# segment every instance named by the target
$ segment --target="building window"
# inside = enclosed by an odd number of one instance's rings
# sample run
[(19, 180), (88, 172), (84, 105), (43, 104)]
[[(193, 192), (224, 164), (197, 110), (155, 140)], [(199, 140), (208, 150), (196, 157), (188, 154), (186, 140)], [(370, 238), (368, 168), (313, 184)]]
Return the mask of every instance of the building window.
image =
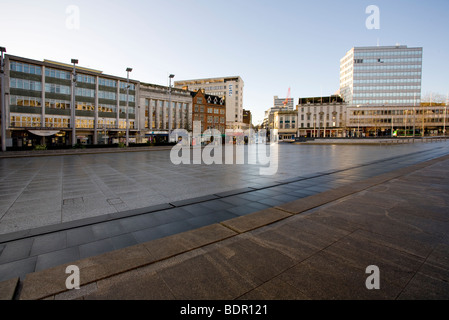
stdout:
[(11, 88), (27, 90), (36, 91), (40, 91), (42, 90), (42, 86), (40, 82), (30, 81), (32, 80), (26, 80), (11, 78), (10, 81), (10, 86)]
[(50, 68), (46, 68), (45, 71), (45, 75), (48, 77), (66, 80), (71, 80), (71, 73), (69, 72), (58, 70)]
[(99, 85), (104, 86), (116, 88), (117, 86), (117, 82), (113, 80), (101, 78), (99, 78)]
[(41, 107), (41, 99), (39, 98), (30, 97), (26, 97), (11, 95), (10, 98), (10, 103), (11, 105), (22, 106)]
[(116, 100), (116, 93), (112, 92), (104, 91), (98, 91), (98, 96), (100, 99), (115, 100)]
[(49, 93), (57, 93), (62, 94), (71, 95), (71, 87), (67, 86), (59, 85), (55, 84), (51, 84), (47, 83), (46, 85), (45, 83), (45, 91)]
[(12, 71), (13, 71), (31, 74), (40, 75), (41, 75), (42, 71), (41, 72), (41, 67), (27, 64), (18, 62), (12, 61), (10, 65), (11, 72)]

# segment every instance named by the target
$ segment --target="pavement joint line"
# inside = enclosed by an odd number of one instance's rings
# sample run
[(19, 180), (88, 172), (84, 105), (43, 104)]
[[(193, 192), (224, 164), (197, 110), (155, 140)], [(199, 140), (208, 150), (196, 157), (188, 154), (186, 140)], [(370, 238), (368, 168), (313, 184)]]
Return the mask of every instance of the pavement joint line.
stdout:
[[(401, 168), (386, 174), (393, 174), (392, 176), (386, 179), (371, 185), (373, 186), (390, 181), (400, 176), (405, 176), (419, 170), (435, 164), (442, 161), (449, 159), (449, 154), (441, 157), (433, 159), (423, 162), (407, 167)], [(209, 244), (204, 244), (188, 250), (180, 250), (180, 252), (173, 255), (173, 257), (181, 254), (195, 250), (208, 245)], [(247, 233), (253, 231), (254, 229), (248, 230), (243, 232), (237, 232), (228, 226), (224, 225), (225, 227), (236, 233), (236, 234), (226, 238), (231, 238), (239, 235), (240, 234)], [(285, 217), (276, 221), (260, 226), (255, 229), (261, 228), (281, 221), (286, 219), (289, 217)], [(131, 268), (129, 271), (155, 263), (155, 260), (153, 262)], [(371, 187), (365, 187), (360, 190), (356, 192), (350, 193), (353, 194), (363, 191)], [(165, 258), (159, 260), (159, 262), (170, 258)], [(128, 271), (122, 271), (114, 275), (123, 273)], [(99, 281), (99, 279), (89, 282), (91, 283)], [(48, 294), (48, 297), (54, 296), (55, 294)], [(335, 201), (342, 198), (340, 197), (334, 200)], [(360, 181), (362, 182), (371, 178), (366, 179)], [(106, 276), (108, 277), (103, 277), (104, 279), (112, 276)], [(187, 233), (195, 230), (191, 230), (186, 232)], [(218, 242), (222, 240), (218, 240), (214, 242)], [(337, 240), (332, 243), (334, 243), (340, 240)], [(393, 173), (397, 170), (396, 174)], [(346, 235), (341, 238), (347, 237)], [(138, 245), (144, 245), (143, 243)], [(326, 247), (328, 247), (333, 244), (331, 244)], [(423, 263), (428, 260), (426, 259)], [(310, 211), (310, 209), (305, 211)], [(147, 248), (145, 249), (149, 252)], [(221, 222), (220, 225), (223, 225)], [(354, 233), (355, 231), (351, 232)]]
[[(0, 235), (0, 244), (45, 235), (56, 232), (65, 231), (74, 229), (117, 220), (127, 217), (132, 217), (169, 209), (171, 208), (165, 208), (167, 209), (152, 210), (123, 216), (128, 211), (117, 212), (118, 214), (123, 213), (118, 217), (111, 217), (112, 214), (108, 214), (103, 216), (99, 216), (73, 221), (66, 222), (55, 225), (46, 226)], [(415, 152), (399, 156), (392, 157), (385, 159), (373, 161), (368, 163), (338, 170), (337, 172), (341, 172), (389, 161), (408, 156), (412, 156), (418, 154), (426, 152), (427, 151), (418, 151)], [(234, 196), (232, 195), (221, 197), (212, 194), (199, 197), (197, 198), (206, 198), (212, 196), (218, 197), (219, 198), (188, 203), (184, 205), (175, 205), (171, 203), (165, 204), (170, 206), (173, 208), (177, 208), (185, 206), (219, 199)], [(263, 190), (283, 185), (288, 185), (299, 181), (278, 183), (275, 185), (255, 189), (255, 191), (259, 190)], [(300, 181), (309, 180), (332, 174), (333, 173), (319, 173), (319, 174), (304, 178)], [(40, 228), (43, 230), (48, 229), (50, 230), (39, 233)], [(193, 199), (188, 199), (184, 200), (180, 200), (179, 202), (185, 201), (187, 202)], [(417, 163), (424, 163), (432, 160), (432, 159)], [(66, 226), (70, 224), (75, 224), (75, 226)], [(323, 192), (333, 191), (332, 189)], [(367, 179), (364, 179), (357, 182), (360, 182)], [(131, 212), (135, 210), (127, 210)], [(441, 146), (436, 149), (442, 148)], [(254, 191), (248, 191), (249, 193)], [(228, 191), (232, 192), (233, 190)]]
[(435, 247), (433, 247), (431, 251), (432, 252), (429, 252), (425, 259), (424, 258), (422, 262), (420, 265), (414, 273), (412, 277), (407, 281), (407, 283), (401, 290), (397, 295), (395, 298), (396, 301), (408, 286), (413, 279), (414, 279), (416, 275), (422, 267), (427, 261), (430, 255), (435, 251)]
[(53, 157), (60, 156), (76, 156), (83, 155), (102, 154), (119, 153), (136, 152), (159, 151), (164, 151), (169, 150), (173, 147), (167, 147), (157, 147), (153, 149), (139, 148), (113, 149), (105, 150), (101, 149), (97, 149), (90, 151), (83, 151), (87, 149), (75, 149), (81, 151), (67, 151), (71, 149), (54, 150), (57, 152), (37, 153), (31, 154), (36, 151), (6, 151), (9, 152), (23, 152), (27, 154), (8, 154), (0, 153), (0, 158), (10, 159), (13, 158), (43, 157), (49, 156)]

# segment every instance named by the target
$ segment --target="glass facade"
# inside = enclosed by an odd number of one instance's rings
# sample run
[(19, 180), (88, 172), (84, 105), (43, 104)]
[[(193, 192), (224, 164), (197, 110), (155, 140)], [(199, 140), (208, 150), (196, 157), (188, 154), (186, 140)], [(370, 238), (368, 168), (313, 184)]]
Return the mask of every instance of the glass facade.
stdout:
[(421, 100), (422, 58), (422, 48), (407, 48), (407, 46), (396, 46), (392, 47), (360, 47), (351, 49), (341, 61), (340, 76), (340, 93), (349, 105), (369, 105), (373, 106), (390, 105), (419, 105)]
[[(131, 143), (135, 142), (144, 141), (143, 132), (146, 127), (160, 135), (169, 128), (169, 108), (172, 110), (172, 129), (191, 127), (189, 110), (190, 106), (189, 99), (191, 94), (184, 92), (173, 92), (171, 99), (172, 103), (169, 107), (169, 100), (168, 91), (160, 95), (160, 89), (157, 85), (156, 100), (152, 96), (144, 96), (146, 103), (144, 108), (137, 105), (137, 93), (139, 89), (137, 84), (125, 81), (121, 78), (94, 73), (83, 69), (77, 69), (76, 85), (74, 89), (75, 101), (76, 119), (72, 118), (71, 112), (73, 107), (72, 98), (72, 73), (71, 68), (62, 66), (56, 63), (35, 61), (11, 56), (7, 57), (7, 80), (11, 89), (7, 102), (9, 126), (12, 134), (14, 147), (22, 145), (26, 136), (30, 135), (28, 129), (39, 130), (59, 129), (61, 137), (60, 141), (64, 146), (71, 143), (70, 131), (74, 123), (76, 127), (77, 143), (89, 144), (94, 143), (106, 143), (110, 144), (124, 141), (125, 131), (127, 127), (126, 112), (129, 111), (129, 123)], [(40, 137), (32, 141), (29, 147), (43, 141)], [(47, 144), (58, 138), (52, 137), (45, 140)], [(139, 137), (136, 133), (136, 129), (142, 130)], [(129, 104), (127, 110), (126, 103), (127, 99)], [(143, 113), (138, 116), (137, 111)], [(138, 119), (142, 126), (138, 125)]]

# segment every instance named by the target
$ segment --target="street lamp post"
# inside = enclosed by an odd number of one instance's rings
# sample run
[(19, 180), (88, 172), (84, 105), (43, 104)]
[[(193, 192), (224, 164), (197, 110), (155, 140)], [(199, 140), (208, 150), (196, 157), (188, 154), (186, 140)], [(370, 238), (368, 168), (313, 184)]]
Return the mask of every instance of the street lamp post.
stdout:
[(170, 138), (172, 130), (172, 111), (171, 94), (171, 82), (175, 75), (171, 74), (170, 73), (169, 80), (169, 109), (168, 111), (169, 115), (168, 128), (169, 140), (168, 140), (170, 143)]
[(4, 79), (5, 75), (4, 54), (6, 52), (6, 48), (2, 47), (0, 47), (0, 66), (1, 88), (1, 97), (0, 95), (1, 103), (1, 138), (2, 152), (6, 152), (6, 111), (5, 90), (5, 86)]
[(405, 124), (404, 137), (407, 137), (407, 120), (408, 120), (407, 118), (408, 114), (408, 110), (405, 110), (405, 115), (404, 120), (405, 118)]
[(416, 94), (414, 94), (414, 99), (413, 116), (413, 139), (415, 138), (416, 122)]
[(129, 81), (129, 73), (132, 72), (133, 69), (132, 68), (128, 68), (126, 69), (127, 73), (127, 78), (126, 97), (126, 145), (128, 148), (129, 144), (129, 86), (130, 88)]
[(447, 106), (445, 106), (444, 109), (444, 124), (443, 131), (443, 135), (446, 136), (446, 122), (447, 110)]
[(72, 132), (72, 146), (75, 146), (77, 141), (76, 136), (76, 97), (75, 99), (76, 93), (76, 85), (77, 79), (76, 68), (76, 64), (78, 64), (78, 60), (76, 59), (72, 59), (71, 62), (73, 64), (72, 83), (72, 105), (71, 112)]
[(359, 139), (360, 135), (360, 109), (359, 111), (360, 105), (357, 105), (358, 110), (357, 108), (358, 121), (358, 125), (357, 136)]

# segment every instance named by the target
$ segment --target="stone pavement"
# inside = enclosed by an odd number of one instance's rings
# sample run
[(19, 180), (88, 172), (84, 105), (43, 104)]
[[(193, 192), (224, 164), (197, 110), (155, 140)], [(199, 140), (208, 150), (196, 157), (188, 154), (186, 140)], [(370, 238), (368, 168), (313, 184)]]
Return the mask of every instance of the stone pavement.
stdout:
[[(388, 299), (449, 299), (449, 156), (446, 155), (331, 189), (265, 209), (173, 235), (27, 274), (22, 282), (17, 278), (0, 283), (0, 298), (28, 300), (41, 299), (167, 300), (273, 300)], [(80, 268), (81, 290), (66, 290), (67, 265), (76, 265)], [(380, 273), (380, 290), (367, 290), (367, 266), (378, 266)]]

